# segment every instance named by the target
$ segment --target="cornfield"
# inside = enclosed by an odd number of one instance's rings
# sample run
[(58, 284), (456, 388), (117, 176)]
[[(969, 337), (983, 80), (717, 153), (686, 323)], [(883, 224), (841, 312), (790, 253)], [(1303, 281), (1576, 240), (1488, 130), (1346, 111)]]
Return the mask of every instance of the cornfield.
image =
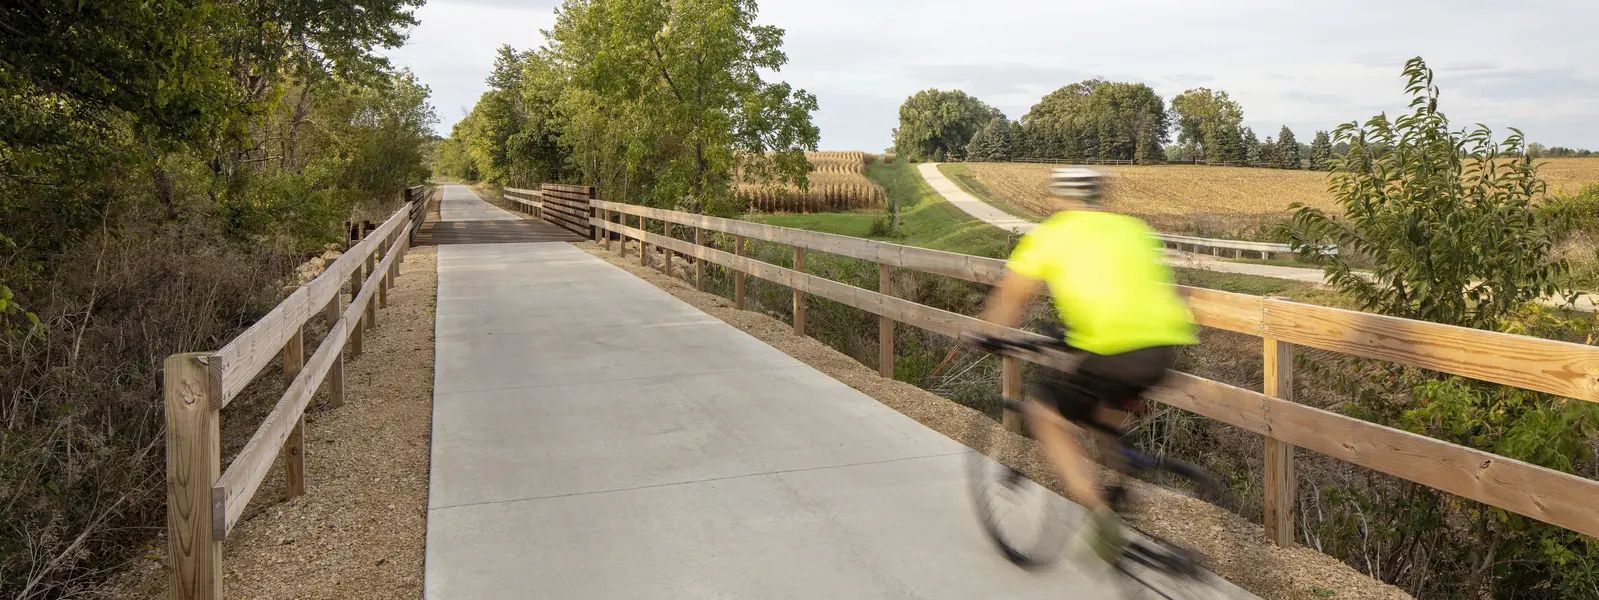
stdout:
[(832, 152), (809, 152), (805, 155), (815, 170), (809, 175), (807, 188), (802, 190), (795, 186), (752, 183), (740, 183), (737, 187), (738, 195), (749, 200), (752, 209), (764, 212), (828, 212), (882, 206), (886, 203), (886, 190), (865, 176), (868, 155), (859, 151), (836, 151)]

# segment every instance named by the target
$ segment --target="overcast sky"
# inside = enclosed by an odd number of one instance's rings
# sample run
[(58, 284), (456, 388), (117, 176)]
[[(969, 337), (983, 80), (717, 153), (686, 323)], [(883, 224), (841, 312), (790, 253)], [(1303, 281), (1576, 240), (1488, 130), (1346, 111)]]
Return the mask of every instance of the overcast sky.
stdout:
[[(1405, 106), (1400, 72), (1406, 59), (1420, 54), (1436, 69), (1442, 108), (1457, 127), (1481, 121), (1498, 131), (1520, 127), (1533, 142), (1599, 149), (1599, 48), (1592, 27), (1599, 22), (1599, 2), (1592, 0), (1413, 0), (1318, 2), (1215, 0), (1158, 0), (1107, 2), (992, 0), (763, 0), (759, 21), (786, 29), (785, 49), (791, 62), (776, 76), (818, 96), (822, 149), (879, 151), (891, 145), (898, 105), (911, 93), (931, 87), (961, 88), (1017, 119), (1050, 90), (1092, 76), (1147, 83), (1166, 99), (1194, 86), (1225, 90), (1244, 107), (1246, 122), (1263, 138), (1287, 124), (1304, 143), (1318, 130)], [(551, 27), (556, 0), (432, 0), (416, 14), (421, 22), (405, 47), (390, 53), (396, 64), (409, 67), (431, 88), (444, 136), (482, 94), (496, 47), (506, 43), (523, 50), (544, 44), (540, 30)]]

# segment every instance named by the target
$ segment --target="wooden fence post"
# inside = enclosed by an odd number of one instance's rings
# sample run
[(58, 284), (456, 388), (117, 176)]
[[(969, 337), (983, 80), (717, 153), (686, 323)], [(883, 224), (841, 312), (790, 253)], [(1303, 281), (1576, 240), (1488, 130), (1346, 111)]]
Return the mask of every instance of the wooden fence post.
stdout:
[[(895, 323), (890, 317), (880, 315), (879, 330), (879, 371), (881, 376), (890, 379), (894, 378), (894, 369), (895, 347), (894, 341)], [(891, 265), (879, 263), (879, 293), (888, 296), (894, 296), (894, 287), (892, 278), (893, 270)]]
[[(805, 336), (805, 300), (804, 293), (797, 288), (792, 288), (793, 314), (793, 324), (795, 336)], [(803, 273), (804, 269), (805, 248), (796, 245), (793, 249), (793, 266), (795, 271)]]
[[(597, 189), (592, 186), (586, 186), (585, 192), (587, 197), (589, 210), (587, 216), (592, 220), (596, 215), (596, 211), (594, 203), (597, 198)], [(599, 243), (601, 235), (606, 235), (608, 240), (609, 234), (596, 225), (591, 220), (587, 223), (590, 229), (590, 236), (594, 242)]]
[[(304, 471), (304, 438), (305, 418), (303, 412), (284, 444), (285, 490), (287, 499), (305, 494)], [(291, 336), (282, 351), (283, 373), (286, 387), (291, 386), (295, 378), (303, 368), (305, 359), (304, 326), (302, 325)], [(289, 286), (284, 289), (285, 298), (297, 290), (299, 286)]]
[[(611, 249), (612, 233), (607, 229), (602, 232), (604, 239), (604, 247), (607, 251)], [(609, 211), (603, 209), (599, 209), (599, 217), (602, 222), (610, 224)]]
[[(390, 286), (390, 282), (388, 269), (386, 267), (384, 274), (380, 276), (378, 283), (378, 301), (377, 306), (380, 308), (387, 308), (388, 304), (388, 290)], [(379, 260), (386, 259), (392, 248), (389, 244), (389, 239), (387, 238), (381, 241), (379, 251), (376, 253)]]
[(642, 234), (646, 231), (645, 226), (645, 219), (643, 215), (637, 215), (638, 223), (638, 228), (641, 233), (639, 240), (640, 254), (640, 266), (644, 267), (648, 267), (647, 261), (648, 253), (648, 246)]
[[(695, 269), (695, 285), (697, 290), (702, 292), (705, 291), (705, 261), (696, 258), (694, 259)], [(705, 246), (704, 228), (695, 227), (695, 244), (698, 246)]]
[[(344, 403), (344, 375), (343, 371), (344, 357), (343, 348), (340, 348), (333, 360), (327, 378), (330, 384), (329, 405), (334, 408), (341, 407)], [(341, 297), (336, 292), (324, 310), (324, 318), (330, 330), (342, 316)]]
[[(745, 273), (741, 270), (736, 270), (734, 274), (735, 297), (734, 302), (735, 308), (739, 310), (745, 309)], [(741, 257), (745, 255), (745, 241), (742, 236), (734, 235), (734, 242), (735, 256)]]
[[(365, 327), (362, 316), (358, 316), (355, 323), (350, 324), (350, 351), (349, 358), (353, 359), (363, 353), (363, 340)], [(362, 279), (361, 275), (362, 271), (358, 266), (351, 274), (349, 279), (350, 297), (350, 303), (354, 303), (361, 289)]]
[[(1005, 399), (1012, 400), (1022, 400), (1022, 384), (1020, 359), (1007, 355), (1002, 357), (1002, 394)], [(1002, 413), (1002, 425), (1008, 431), (1015, 433), (1023, 433), (1024, 422), (1020, 414), (1014, 411), (1007, 410)]]
[[(1264, 439), (1265, 446), (1264, 479), (1264, 524), (1267, 538), (1279, 546), (1288, 547), (1294, 545), (1293, 512), (1296, 494), (1293, 460), (1294, 447), (1267, 434)], [(1291, 401), (1293, 388), (1293, 344), (1264, 338), (1264, 394)]]
[[(365, 259), (365, 266), (361, 280), (363, 288), (365, 282), (375, 271), (376, 259), (376, 255), (381, 251), (381, 247), (374, 248), (372, 252), (368, 253)], [(369, 298), (364, 307), (365, 316), (363, 322), (365, 329), (370, 330), (376, 328), (376, 304)]]
[[(668, 246), (661, 246), (663, 260), (662, 263), (662, 273), (666, 275), (669, 280), (672, 276), (671, 265), (674, 252)], [(671, 238), (672, 234), (672, 223), (669, 221), (663, 221), (663, 232), (665, 237)]]
[(166, 429), (168, 529), (171, 598), (175, 600), (220, 600), (222, 593), (221, 542), (214, 538), (212, 488), (221, 475), (219, 413), (221, 402), (219, 381), (213, 380), (205, 363), (210, 355), (205, 353), (172, 354), (165, 360), (163, 376)]

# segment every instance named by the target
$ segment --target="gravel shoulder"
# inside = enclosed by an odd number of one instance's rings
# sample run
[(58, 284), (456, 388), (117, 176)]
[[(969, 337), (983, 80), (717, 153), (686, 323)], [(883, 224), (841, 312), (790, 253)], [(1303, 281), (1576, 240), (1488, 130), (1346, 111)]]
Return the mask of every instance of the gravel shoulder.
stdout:
[[(1411, 598), (1397, 588), (1370, 579), (1332, 557), (1307, 548), (1277, 548), (1266, 541), (1262, 528), (1216, 507), (1145, 485), (1134, 491), (1149, 500), (1144, 506), (1158, 506), (1161, 510), (1136, 516), (1133, 522), (1142, 529), (1200, 551), (1207, 556), (1219, 576), (1265, 599), (1318, 600), (1330, 597), (1339, 600), (1382, 600)], [(795, 336), (789, 324), (755, 312), (734, 309), (729, 299), (695, 290), (689, 282), (663, 275), (658, 268), (639, 266), (637, 245), (629, 244), (627, 259), (590, 241), (575, 245), (651, 283), (695, 307), (730, 324), (933, 429), (969, 446), (980, 429), (1000, 427), (986, 416), (906, 382), (882, 379), (877, 372), (812, 338)], [(1059, 493), (1063, 489), (1029, 441), (1023, 440), (1024, 451), (1015, 456), (997, 457)], [(687, 261), (677, 260), (673, 264), (681, 270)], [(659, 255), (653, 255), (652, 264), (659, 265)]]
[[(406, 256), (387, 308), (379, 309), (376, 330), (367, 334), (363, 355), (345, 363), (346, 403), (340, 408), (326, 408), (320, 395), (307, 412), (307, 494), (284, 502), (281, 461), (260, 488), (243, 520), (223, 546), (223, 565), (226, 596), (256, 599), (414, 599), (422, 597), (433, 387), (434, 321), (437, 280), (435, 246), (413, 247)], [(168, 597), (164, 537), (153, 542), (148, 554), (110, 584), (105, 597), (130, 600)]]

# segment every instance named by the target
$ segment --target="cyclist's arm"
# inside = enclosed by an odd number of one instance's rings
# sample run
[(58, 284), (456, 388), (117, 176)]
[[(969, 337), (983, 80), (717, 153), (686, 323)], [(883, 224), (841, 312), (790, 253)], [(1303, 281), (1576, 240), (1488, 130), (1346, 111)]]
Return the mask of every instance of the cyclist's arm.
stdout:
[(980, 318), (995, 324), (1006, 327), (1014, 327), (1020, 323), (1027, 303), (1038, 293), (1043, 281), (1008, 269), (1004, 276), (991, 293), (985, 304), (985, 308)]

